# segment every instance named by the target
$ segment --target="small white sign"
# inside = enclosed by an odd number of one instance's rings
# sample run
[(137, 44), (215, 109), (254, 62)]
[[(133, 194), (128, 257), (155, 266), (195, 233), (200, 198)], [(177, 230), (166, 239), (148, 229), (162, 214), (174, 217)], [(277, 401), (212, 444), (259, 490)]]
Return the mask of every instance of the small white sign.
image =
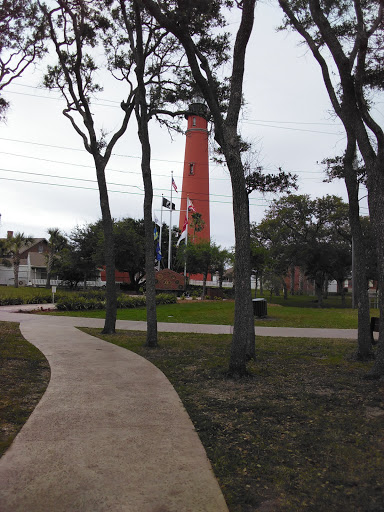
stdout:
[(56, 293), (56, 286), (52, 286), (52, 292), (53, 294)]

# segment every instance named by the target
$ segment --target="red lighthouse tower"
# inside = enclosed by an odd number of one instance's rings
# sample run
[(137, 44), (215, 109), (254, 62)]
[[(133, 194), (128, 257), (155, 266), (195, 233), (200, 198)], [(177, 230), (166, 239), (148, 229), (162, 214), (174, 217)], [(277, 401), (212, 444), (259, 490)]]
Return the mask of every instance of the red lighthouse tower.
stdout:
[(208, 134), (207, 123), (208, 111), (207, 107), (199, 98), (189, 106), (189, 111), (185, 116), (188, 122), (186, 134), (186, 140), (184, 164), (181, 200), (179, 226), (181, 231), (183, 228), (187, 207), (187, 196), (192, 203), (196, 213), (201, 215), (204, 227), (200, 230), (191, 226), (192, 218), (192, 212), (189, 212), (188, 238), (196, 240), (210, 240), (209, 185), (208, 141)]

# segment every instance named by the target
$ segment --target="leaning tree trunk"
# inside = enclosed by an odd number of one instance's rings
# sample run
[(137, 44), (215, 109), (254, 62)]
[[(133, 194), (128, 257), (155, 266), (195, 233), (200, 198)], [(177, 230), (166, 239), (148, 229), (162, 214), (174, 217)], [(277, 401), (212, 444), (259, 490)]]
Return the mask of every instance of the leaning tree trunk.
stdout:
[(111, 215), (106, 181), (105, 176), (105, 163), (99, 155), (94, 155), (95, 164), (97, 176), (103, 229), (104, 237), (104, 255), (106, 267), (106, 317), (102, 334), (115, 334), (117, 310), (117, 298), (115, 282), (115, 261), (114, 246), (113, 223)]

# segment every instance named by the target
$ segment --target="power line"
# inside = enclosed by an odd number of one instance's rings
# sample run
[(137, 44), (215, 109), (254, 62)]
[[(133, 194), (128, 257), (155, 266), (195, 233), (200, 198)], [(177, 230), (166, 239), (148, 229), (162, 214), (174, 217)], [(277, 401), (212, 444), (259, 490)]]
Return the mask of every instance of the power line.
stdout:
[(248, 121), (243, 121), (243, 123), (258, 126), (270, 128), (280, 129), (292, 131), (296, 131), (312, 133), (331, 135), (336, 135), (340, 137), (341, 133), (320, 131), (318, 130), (314, 130), (295, 128), (291, 127), (281, 126), (268, 125), (260, 123)]
[[(0, 140), (4, 140), (6, 141), (34, 145), (58, 149), (62, 149), (74, 151), (79, 151), (84, 152), (86, 148), (75, 148), (66, 146), (62, 146), (47, 144), (31, 141), (25, 141), (17, 139), (13, 139), (2, 137), (0, 137)], [(138, 156), (126, 155), (115, 153), (111, 153), (115, 156), (127, 158), (132, 158), (139, 159), (142, 157)], [(162, 159), (153, 159), (151, 160), (172, 163), (184, 163), (180, 161)]]
[[(53, 186), (58, 187), (92, 191), (99, 192), (97, 188), (86, 187), (84, 186), (64, 184), (45, 182), (39, 182), (31, 180), (21, 180), (14, 178), (10, 178), (0, 177), (0, 180), (16, 182), (23, 183), (28, 183), (38, 185)], [(144, 193), (142, 192), (136, 192), (116, 190), (108, 190), (109, 193), (118, 193), (132, 195), (139, 195), (143, 197)], [(222, 201), (207, 199), (199, 199), (199, 201), (204, 202), (208, 201), (211, 203), (228, 204), (232, 205), (232, 201)], [(263, 207), (267, 207), (269, 204), (258, 204), (249, 202), (250, 206)], [(164, 196), (157, 194), (153, 194), (154, 197), (162, 198)], [(269, 200), (263, 199), (267, 202)]]
[[(62, 161), (58, 160), (46, 159), (38, 157), (34, 157), (29, 155), (24, 155), (15, 153), (0, 151), (0, 154), (5, 154), (10, 156), (14, 156), (24, 158), (40, 161), (59, 164), (63, 165), (67, 165), (86, 168), (95, 170), (95, 166)], [(108, 167), (107, 168), (108, 171), (117, 172), (125, 174), (134, 174), (142, 176), (142, 173), (139, 171), (127, 171), (115, 169)], [(169, 178), (169, 174), (152, 173), (152, 176), (165, 177)], [(211, 180), (229, 181), (229, 178), (220, 178), (210, 177)], [(125, 155), (128, 158), (140, 158), (140, 157)], [(174, 175), (174, 177), (182, 179), (182, 175)], [(197, 179), (207, 179), (197, 177)], [(28, 142), (26, 143), (35, 144), (32, 142)], [(62, 148), (65, 149), (72, 149), (70, 148)], [(7, 140), (12, 140), (11, 138)], [(124, 156), (123, 154), (119, 156)], [(156, 160), (155, 158), (151, 160)], [(49, 145), (46, 146), (50, 147)], [(41, 143), (36, 143), (37, 144)]]
[[(0, 151), (0, 154), (4, 154), (18, 157), (59, 164), (94, 169), (94, 166), (63, 161), (48, 159), (15, 153)], [(12, 139), (8, 139), (0, 137), (0, 140), (7, 140), (30, 144), (36, 144), (48, 147), (52, 147), (79, 151), (77, 148), (73, 148), (57, 146), (53, 146), (46, 144), (28, 141), (19, 141)], [(127, 171), (115, 169), (107, 167), (107, 171), (117, 172), (125, 174), (136, 174), (141, 176), (141, 172), (137, 171)], [(310, 174), (323, 174), (323, 171), (307, 171), (295, 170), (290, 172), (301, 174), (307, 173)], [(210, 176), (208, 179), (218, 181), (230, 181), (230, 177), (226, 178), (217, 178)], [(169, 174), (152, 173), (152, 176), (165, 177), (169, 178)], [(129, 158), (140, 158), (140, 157), (128, 155), (117, 155), (119, 156)], [(278, 171), (273, 169), (266, 167), (262, 170), (273, 171)], [(183, 175), (174, 175), (178, 179), (182, 179)], [(208, 178), (201, 178), (197, 176), (196, 179), (205, 180)], [(176, 162), (171, 160), (159, 160), (161, 161), (172, 162)], [(151, 159), (155, 161), (158, 159)]]
[[(0, 168), (0, 172), (1, 171), (20, 174), (24, 174), (36, 176), (50, 177), (51, 178), (85, 182), (96, 183), (96, 179), (76, 178), (72, 177), (48, 174), (44, 173), (40, 173), (28, 171), (12, 170), (13, 169)], [(144, 189), (136, 185), (126, 184), (120, 183), (108, 182), (108, 185), (137, 188), (144, 194)], [(210, 197), (220, 197), (231, 198), (231, 195), (210, 193)], [(168, 189), (153, 187), (159, 191), (168, 191)], [(194, 192), (194, 195), (207, 195), (204, 193)]]

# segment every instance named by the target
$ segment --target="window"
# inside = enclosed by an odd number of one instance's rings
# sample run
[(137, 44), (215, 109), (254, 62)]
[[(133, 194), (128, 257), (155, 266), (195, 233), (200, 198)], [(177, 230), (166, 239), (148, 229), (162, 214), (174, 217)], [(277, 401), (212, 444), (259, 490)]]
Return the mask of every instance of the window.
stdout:
[(39, 254), (43, 253), (43, 244), (39, 244), (38, 249), (38, 253), (41, 253)]
[(192, 124), (194, 126), (196, 126), (196, 117), (193, 117)]
[(189, 173), (190, 175), (194, 175), (194, 163), (190, 163), (189, 166)]

